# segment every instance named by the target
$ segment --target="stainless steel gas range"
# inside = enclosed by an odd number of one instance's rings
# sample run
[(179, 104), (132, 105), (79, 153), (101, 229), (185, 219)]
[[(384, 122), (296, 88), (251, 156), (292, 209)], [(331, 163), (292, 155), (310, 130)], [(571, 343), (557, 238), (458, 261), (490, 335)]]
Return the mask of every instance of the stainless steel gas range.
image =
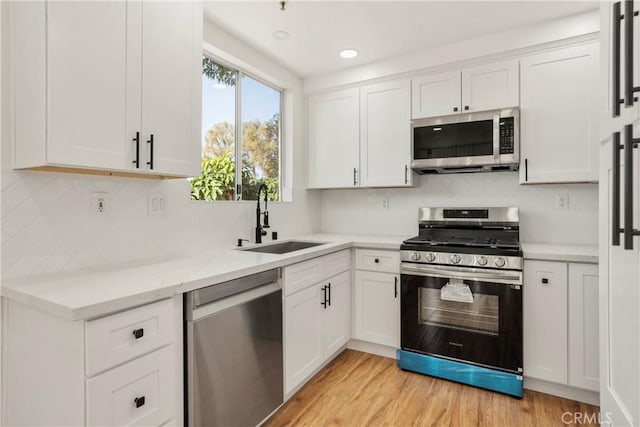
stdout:
[(519, 240), (519, 221), (518, 208), (423, 208), (419, 210), (419, 235), (404, 241), (401, 247), (401, 348), (398, 352), (398, 364), (400, 368), (493, 390), (518, 397), (523, 395), (522, 368), (522, 252)]

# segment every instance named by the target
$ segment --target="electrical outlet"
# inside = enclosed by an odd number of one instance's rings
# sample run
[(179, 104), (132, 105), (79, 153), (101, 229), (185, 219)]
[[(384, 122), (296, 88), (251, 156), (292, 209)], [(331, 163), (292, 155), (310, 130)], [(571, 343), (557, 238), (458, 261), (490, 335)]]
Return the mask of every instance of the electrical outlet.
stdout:
[(166, 194), (160, 193), (149, 193), (148, 198), (148, 216), (157, 216), (161, 217), (167, 215), (167, 206), (168, 208), (167, 198)]
[(107, 209), (108, 193), (104, 192), (93, 192), (92, 195), (92, 214), (95, 216), (104, 216), (108, 211)]
[(388, 210), (389, 208), (389, 199), (387, 198), (383, 198), (382, 200), (381, 198), (380, 206), (384, 209)]
[(569, 196), (566, 194), (559, 194), (557, 195), (556, 196), (556, 207), (557, 209), (561, 209), (568, 210), (569, 208)]

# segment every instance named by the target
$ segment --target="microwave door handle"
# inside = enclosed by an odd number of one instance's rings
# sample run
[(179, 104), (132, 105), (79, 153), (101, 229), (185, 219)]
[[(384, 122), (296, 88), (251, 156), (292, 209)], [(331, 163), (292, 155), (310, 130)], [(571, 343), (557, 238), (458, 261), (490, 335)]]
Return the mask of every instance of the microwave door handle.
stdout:
[(495, 163), (499, 163), (500, 159), (500, 115), (496, 113), (493, 117), (493, 155)]

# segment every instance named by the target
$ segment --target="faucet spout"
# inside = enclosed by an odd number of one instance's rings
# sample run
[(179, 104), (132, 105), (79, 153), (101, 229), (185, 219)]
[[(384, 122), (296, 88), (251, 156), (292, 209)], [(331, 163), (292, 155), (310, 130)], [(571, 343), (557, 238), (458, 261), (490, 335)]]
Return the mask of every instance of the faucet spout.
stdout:
[[(269, 228), (269, 219), (267, 207), (268, 199), (268, 189), (265, 184), (261, 184), (258, 189), (257, 199), (256, 216), (255, 241), (257, 243), (262, 243), (262, 237), (267, 235), (265, 228)], [(265, 209), (264, 213), (261, 212), (260, 205), (260, 195), (264, 189), (264, 195)], [(261, 224), (261, 215), (264, 215), (264, 222), (265, 223)]]

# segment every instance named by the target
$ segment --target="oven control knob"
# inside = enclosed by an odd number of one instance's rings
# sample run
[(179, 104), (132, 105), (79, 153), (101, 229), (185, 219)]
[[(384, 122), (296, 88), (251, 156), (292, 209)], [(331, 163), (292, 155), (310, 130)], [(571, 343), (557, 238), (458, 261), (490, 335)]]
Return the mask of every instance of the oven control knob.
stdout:
[(453, 264), (457, 264), (460, 263), (461, 259), (459, 255), (455, 254), (453, 254), (452, 256), (451, 254), (450, 260)]
[(434, 253), (428, 253), (426, 256), (426, 260), (429, 262), (434, 262), (436, 259), (436, 257)]
[(481, 256), (477, 258), (477, 264), (481, 266), (483, 266), (487, 265), (488, 261), (486, 257), (482, 256)]
[(500, 268), (505, 266), (506, 264), (505, 258), (499, 257), (495, 260), (495, 265)]
[(421, 256), (422, 255), (418, 252), (414, 252), (411, 254), (411, 258), (413, 261), (417, 261), (420, 260)]

